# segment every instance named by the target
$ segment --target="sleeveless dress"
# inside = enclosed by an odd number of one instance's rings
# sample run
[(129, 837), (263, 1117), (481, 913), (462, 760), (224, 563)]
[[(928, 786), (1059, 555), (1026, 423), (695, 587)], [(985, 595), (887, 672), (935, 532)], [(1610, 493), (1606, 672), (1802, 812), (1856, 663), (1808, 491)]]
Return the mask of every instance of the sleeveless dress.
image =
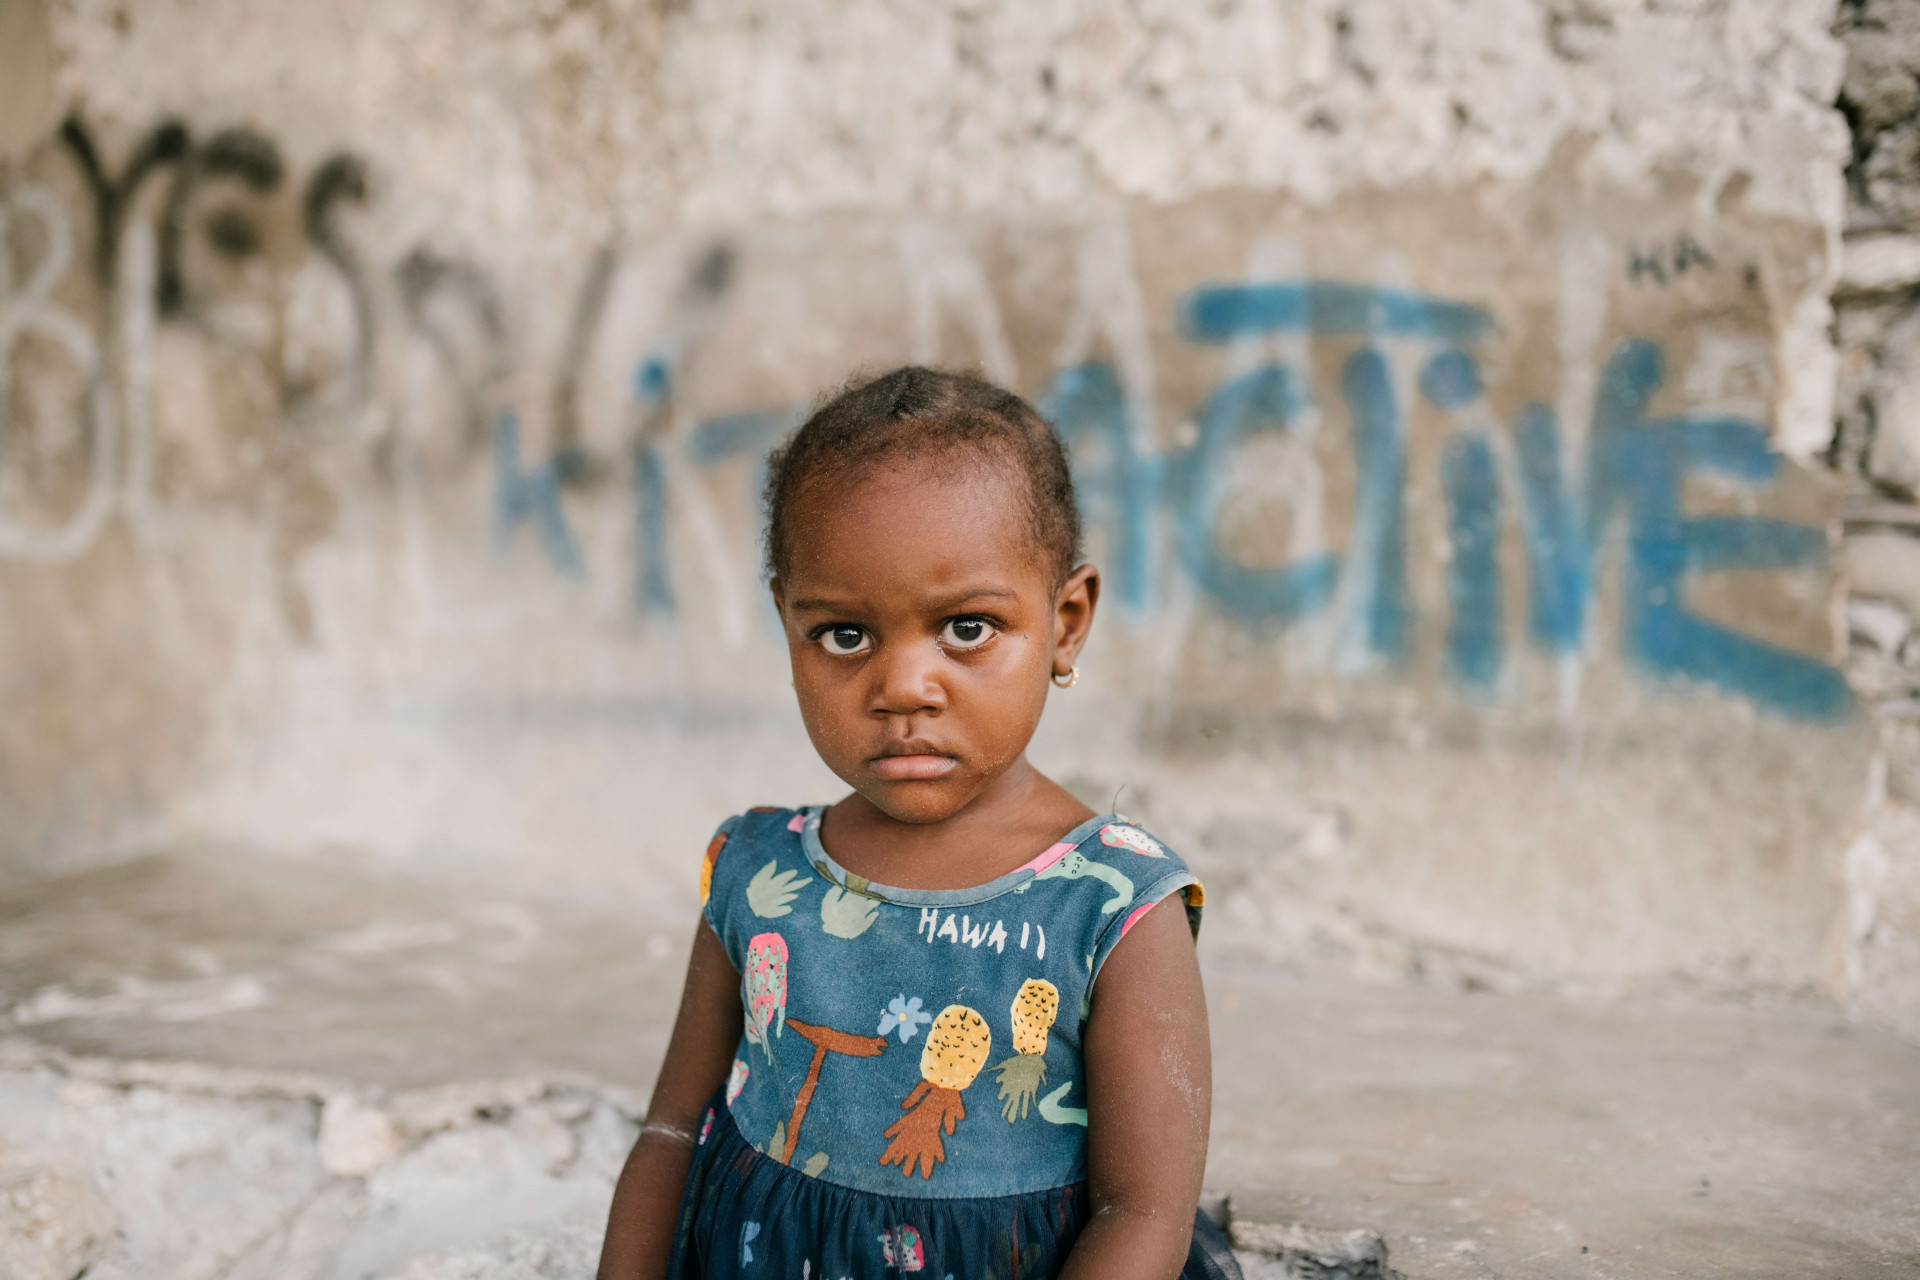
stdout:
[[(1204, 890), (1183, 862), (1156, 839), (1116, 814), (1092, 818), (1019, 868), (985, 885), (959, 890), (914, 890), (877, 885), (847, 871), (829, 856), (818, 838), (822, 808), (754, 810), (724, 822), (709, 845), (701, 871), (702, 912), (741, 975), (745, 1027), (728, 1079), (704, 1114), (683, 1197), (668, 1275), (679, 1280), (866, 1280), (920, 1273), (932, 1280), (1030, 1280), (1057, 1275), (1090, 1214), (1082, 1034), (1092, 985), (1111, 950), (1149, 908), (1178, 891), (1197, 939)], [(1193, 1248), (1182, 1277), (1237, 1280), (1240, 1273), (1217, 1227), (1197, 1214)]]

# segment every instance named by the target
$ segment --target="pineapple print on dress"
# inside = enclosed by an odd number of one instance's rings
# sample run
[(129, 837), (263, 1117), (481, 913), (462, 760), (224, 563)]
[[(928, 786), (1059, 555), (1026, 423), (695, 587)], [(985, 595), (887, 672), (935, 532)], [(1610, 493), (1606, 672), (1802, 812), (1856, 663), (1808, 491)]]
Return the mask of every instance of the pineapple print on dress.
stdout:
[(780, 1036), (784, 1030), (787, 995), (788, 948), (784, 937), (775, 931), (757, 934), (749, 941), (746, 964), (742, 979), (745, 999), (745, 1038), (763, 1049), (769, 1062), (773, 1061), (771, 1038)]
[(1043, 979), (1033, 978), (1025, 981), (1014, 998), (1010, 1009), (1015, 1055), (995, 1065), (1003, 1116), (1009, 1123), (1026, 1117), (1039, 1088), (1046, 1082), (1045, 1054), (1050, 1030), (1056, 1019), (1060, 997), (1056, 986)]
[(992, 1034), (984, 1018), (972, 1008), (956, 1004), (947, 1006), (932, 1022), (921, 1057), (921, 1081), (900, 1105), (908, 1114), (887, 1128), (883, 1135), (891, 1140), (878, 1163), (899, 1166), (903, 1177), (910, 1177), (917, 1165), (923, 1179), (930, 1179), (935, 1165), (946, 1160), (942, 1134), (953, 1136), (957, 1122), (967, 1117), (961, 1092), (971, 1085), (985, 1065), (991, 1049)]

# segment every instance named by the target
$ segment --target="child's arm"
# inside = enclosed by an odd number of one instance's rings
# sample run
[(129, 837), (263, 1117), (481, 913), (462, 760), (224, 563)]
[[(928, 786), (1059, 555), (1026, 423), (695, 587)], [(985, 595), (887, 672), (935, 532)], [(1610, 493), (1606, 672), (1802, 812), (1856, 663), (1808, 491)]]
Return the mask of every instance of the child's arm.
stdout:
[(718, 938), (704, 920), (697, 927), (677, 1019), (640, 1134), (616, 1185), (598, 1273), (599, 1280), (654, 1280), (664, 1274), (703, 1107), (726, 1076), (742, 1030), (739, 976)]
[(1072, 1248), (1061, 1280), (1174, 1280), (1186, 1262), (1205, 1165), (1211, 1102), (1210, 1050), (1204, 990), (1181, 896), (1176, 892), (1149, 911), (1110, 954), (1095, 985), (1084, 1047), (1087, 1081), (1092, 1219)]

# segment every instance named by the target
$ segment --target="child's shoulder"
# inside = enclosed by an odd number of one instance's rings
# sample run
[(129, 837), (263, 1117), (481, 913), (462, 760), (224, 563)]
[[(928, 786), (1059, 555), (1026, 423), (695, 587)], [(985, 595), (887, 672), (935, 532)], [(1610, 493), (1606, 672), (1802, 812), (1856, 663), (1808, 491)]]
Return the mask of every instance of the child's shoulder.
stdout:
[(780, 847), (795, 848), (808, 816), (807, 810), (774, 806), (755, 806), (720, 823), (710, 840), (703, 856), (700, 875), (701, 904), (704, 909), (711, 899), (716, 876), (723, 874), (723, 865), (771, 848), (778, 854)]
[(721, 822), (715, 832), (714, 840), (727, 840), (736, 835), (757, 835), (781, 830), (800, 831), (808, 815), (806, 809), (761, 805), (730, 816)]
[(1091, 819), (1028, 865), (1037, 872), (1036, 879), (1077, 879), (1089, 873), (1084, 869), (1095, 863), (1110, 870), (1103, 874), (1123, 873), (1128, 884), (1144, 887), (1162, 881), (1192, 878), (1186, 862), (1163, 840), (1123, 815), (1109, 814)]
[(1078, 881), (1071, 892), (1100, 896), (1094, 923), (1097, 932), (1092, 966), (1096, 971), (1106, 954), (1149, 909), (1178, 891), (1183, 898), (1190, 927), (1197, 940), (1205, 893), (1197, 876), (1167, 843), (1122, 815), (1114, 814), (1090, 821), (1086, 831), (1050, 849), (1033, 882), (1053, 880)]
[(1151, 861), (1138, 864), (1149, 869), (1156, 864), (1171, 867), (1185, 867), (1184, 860), (1164, 841), (1121, 814), (1112, 814), (1096, 821), (1074, 846), (1084, 856), (1098, 856), (1110, 860), (1145, 859)]

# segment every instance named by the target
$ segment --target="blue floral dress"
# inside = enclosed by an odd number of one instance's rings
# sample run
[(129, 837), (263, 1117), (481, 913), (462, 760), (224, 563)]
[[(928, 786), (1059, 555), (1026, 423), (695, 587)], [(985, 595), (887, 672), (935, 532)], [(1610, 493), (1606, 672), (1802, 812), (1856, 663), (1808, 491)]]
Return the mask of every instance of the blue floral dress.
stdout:
[[(1204, 892), (1185, 864), (1159, 841), (1116, 814), (1093, 818), (1013, 872), (979, 887), (947, 891), (900, 889), (869, 882), (838, 865), (819, 842), (820, 808), (755, 810), (724, 822), (708, 848), (700, 876), (704, 915), (740, 973), (745, 1026), (728, 1079), (704, 1116), (681, 1207), (669, 1275), (683, 1280), (758, 1277), (835, 1280), (923, 1273), (932, 1280), (1025, 1280), (1056, 1275), (1090, 1215), (1082, 1038), (1092, 984), (1113, 947), (1152, 906), (1179, 891), (1197, 938)], [(1239, 1276), (1217, 1229), (1201, 1216), (1185, 1277)]]

